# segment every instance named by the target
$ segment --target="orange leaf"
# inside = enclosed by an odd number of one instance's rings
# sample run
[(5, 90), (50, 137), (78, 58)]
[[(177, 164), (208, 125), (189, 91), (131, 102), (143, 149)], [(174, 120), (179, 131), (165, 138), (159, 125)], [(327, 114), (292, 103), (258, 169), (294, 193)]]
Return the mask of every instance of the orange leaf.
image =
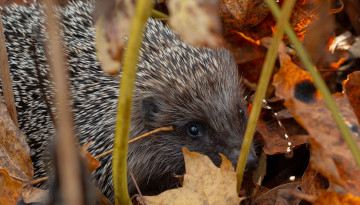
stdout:
[(349, 74), (347, 80), (343, 81), (344, 92), (347, 96), (349, 99), (350, 103), (354, 110), (359, 121), (360, 121), (360, 73), (359, 71)]
[(0, 204), (17, 204), (17, 201), (21, 198), (22, 188), (23, 190), (23, 185), (19, 182), (11, 178), (6, 170), (4, 170), (0, 169)]
[[(299, 123), (307, 130), (310, 135), (311, 153), (310, 161), (313, 168), (331, 181), (342, 187), (347, 191), (355, 195), (360, 195), (360, 170), (357, 166), (355, 161), (347, 145), (343, 139), (339, 130), (330, 112), (326, 106), (324, 101), (313, 84), (313, 80), (308, 72), (304, 71), (291, 62), (290, 57), (282, 49), (280, 52), (280, 59), (281, 67), (279, 73), (275, 75), (273, 83), (276, 88), (276, 95), (285, 99), (285, 105)], [(347, 124), (353, 132), (353, 135), (357, 135), (359, 124), (356, 116), (348, 100), (345, 95), (340, 93), (333, 95), (333, 98)], [(360, 145), (360, 138), (354, 137), (359, 147)]]
[(231, 163), (224, 155), (220, 154), (222, 161), (220, 168), (216, 167), (210, 159), (205, 155), (190, 151), (184, 147), (183, 149), (186, 171), (184, 178), (183, 187), (166, 191), (157, 196), (146, 196), (142, 198), (145, 200), (140, 203), (144, 204), (204, 204), (239, 204), (242, 199), (238, 197), (236, 189), (236, 174)]
[(356, 205), (360, 204), (360, 197), (355, 197), (349, 193), (344, 195), (345, 194), (340, 194), (336, 192), (332, 192), (326, 191), (319, 196), (315, 202), (312, 203), (315, 205), (330, 205), (328, 204), (335, 205)]
[(34, 172), (31, 159), (30, 158), (29, 148), (25, 140), (26, 138), (24, 134), (16, 127), (8, 114), (6, 106), (2, 103), (0, 103), (0, 169), (5, 169), (9, 173), (11, 177), (18, 179), (22, 181), (28, 181), (33, 178)]
[(85, 145), (79, 148), (79, 152), (81, 157), (85, 163), (86, 166), (90, 172), (90, 173), (97, 169), (100, 165), (100, 162), (91, 155), (87, 150), (90, 146), (93, 143), (91, 142), (90, 142)]

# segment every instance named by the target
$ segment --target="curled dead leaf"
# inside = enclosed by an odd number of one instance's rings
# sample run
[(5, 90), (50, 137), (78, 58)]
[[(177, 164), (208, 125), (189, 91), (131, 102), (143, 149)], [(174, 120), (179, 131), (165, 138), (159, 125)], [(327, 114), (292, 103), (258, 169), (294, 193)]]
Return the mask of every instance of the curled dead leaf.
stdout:
[[(313, 169), (320, 172), (324, 176), (336, 184), (342, 187), (347, 191), (355, 195), (360, 195), (360, 170), (357, 166), (355, 161), (336, 124), (332, 116), (320, 94), (313, 84), (313, 81), (309, 73), (301, 69), (296, 64), (292, 63), (290, 58), (282, 49), (280, 52), (280, 59), (281, 67), (279, 72), (274, 77), (273, 83), (276, 88), (276, 95), (285, 99), (285, 105), (299, 123), (306, 129), (310, 136), (309, 138), (311, 146), (311, 156), (310, 160)], [(340, 93), (332, 96), (340, 111), (346, 123), (350, 128), (359, 147), (360, 145), (360, 139), (357, 137), (359, 128), (359, 123), (349, 102), (345, 95)]]
[(183, 149), (186, 171), (184, 178), (183, 187), (166, 191), (156, 196), (147, 196), (143, 197), (144, 201), (139, 196), (138, 200), (143, 204), (178, 204), (207, 204), (211, 205), (220, 204), (239, 204), (242, 199), (237, 196), (236, 185), (236, 174), (231, 163), (224, 155), (220, 154), (222, 161), (220, 168), (216, 167), (210, 159), (205, 155), (190, 151), (184, 147)]

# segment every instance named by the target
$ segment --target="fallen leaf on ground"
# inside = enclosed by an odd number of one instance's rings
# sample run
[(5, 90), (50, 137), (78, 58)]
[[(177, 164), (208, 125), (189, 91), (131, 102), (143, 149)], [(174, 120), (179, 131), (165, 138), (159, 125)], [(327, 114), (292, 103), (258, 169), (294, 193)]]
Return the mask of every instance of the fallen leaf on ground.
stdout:
[(17, 201), (21, 198), (21, 194), (23, 187), (23, 185), (19, 182), (15, 180), (12, 179), (9, 174), (6, 170), (0, 169), (0, 204), (17, 204)]
[(195, 152), (191, 152), (184, 147), (183, 149), (186, 171), (184, 178), (183, 187), (166, 191), (156, 196), (144, 196), (142, 201), (141, 197), (138, 197), (142, 204), (167, 204), (171, 205), (180, 204), (207, 204), (211, 205), (224, 204), (239, 204), (242, 199), (238, 197), (236, 189), (236, 174), (231, 163), (224, 155), (220, 154), (222, 161), (220, 168), (216, 167), (210, 159), (206, 156)]
[(356, 71), (348, 75), (348, 79), (343, 82), (344, 92), (348, 98), (350, 102), (351, 106), (352, 106), (359, 121), (360, 121), (360, 71)]
[(319, 18), (319, 0), (299, 0), (301, 1), (296, 1), (290, 20), (289, 20), (291, 25), (292, 25), (300, 40), (304, 37), (305, 34), (308, 29), (309, 25)]
[[(293, 204), (300, 200), (299, 199), (289, 194), (289, 193), (290, 192), (285, 190), (297, 191), (301, 184), (300, 182), (291, 182), (293, 183), (284, 184), (274, 188), (266, 192), (260, 196), (256, 198), (256, 199), (252, 204), (257, 205), (261, 205), (280, 204)], [(280, 202), (285, 202), (284, 201), (289, 203), (282, 203)]]
[(241, 31), (245, 29), (256, 25), (263, 21), (265, 17), (269, 14), (269, 9), (263, 0), (236, 0), (238, 1), (230, 0), (219, 0), (219, 14), (222, 20), (223, 24), (224, 30), (234, 30)]
[(348, 193), (349, 194), (340, 194), (336, 192), (332, 192), (324, 191), (317, 199), (317, 200), (312, 202), (313, 205), (330, 205), (328, 204), (335, 205), (356, 205), (360, 204), (360, 197), (355, 197), (352, 195)]
[(314, 170), (311, 168), (311, 164), (310, 163), (302, 178), (302, 187), (301, 191), (305, 194), (318, 195), (328, 188), (329, 186), (329, 181), (318, 172)]
[[(297, 65), (293, 64), (290, 58), (285, 52), (284, 46), (281, 46), (280, 53), (280, 60), (281, 66), (280, 70), (274, 77), (273, 83), (276, 88), (276, 95), (286, 100), (284, 104), (293, 115), (296, 120), (306, 129), (310, 136), (309, 138), (311, 146), (311, 155), (310, 159), (312, 168), (319, 172), (333, 182), (342, 187), (347, 191), (355, 195), (360, 195), (360, 170), (357, 166), (355, 161), (337, 126), (334, 121), (332, 116), (319, 92), (314, 86), (313, 81), (309, 73), (299, 68)], [(346, 96), (340, 93), (333, 95), (333, 98), (341, 113), (346, 123), (350, 128), (354, 136), (358, 134), (359, 126), (357, 118)], [(359, 147), (360, 145), (360, 139), (356, 136), (355, 139)]]
[(237, 64), (240, 64), (263, 58), (264, 58), (266, 53), (266, 49), (264, 46), (260, 45), (260, 42), (258, 42), (250, 38), (239, 32), (233, 31), (227, 31), (224, 35), (225, 40), (226, 38), (225, 47), (231, 52), (234, 57)]
[[(295, 122), (286, 124), (278, 119), (274, 116), (271, 110), (267, 109), (262, 109), (257, 126), (257, 129), (261, 134), (264, 145), (263, 149), (265, 153), (271, 155), (275, 154), (291, 152), (294, 148), (299, 146), (308, 142), (308, 135), (304, 134), (298, 135), (293, 135), (288, 132), (287, 128), (291, 129), (290, 126), (295, 126), (298, 124), (294, 123)], [(288, 147), (290, 149), (288, 152)]]
[(6, 106), (2, 103), (0, 103), (0, 165), (0, 169), (3, 169), (7, 171), (11, 177), (23, 181), (28, 181), (33, 178), (34, 172), (30, 155), (29, 151), (30, 149), (27, 144), (25, 135), (17, 128), (13, 122), (8, 114)]
[[(256, 0), (252, 1), (244, 1), (240, 0), (236, 1), (231, 1), (223, 0), (225, 6), (220, 7), (220, 13), (224, 26), (225, 33), (229, 30), (233, 30), (243, 32), (247, 36), (255, 40), (259, 40), (264, 37), (271, 36), (276, 26), (276, 22), (270, 13), (267, 14), (268, 10), (267, 6), (265, 2)], [(296, 2), (289, 22), (296, 32), (299, 38), (301, 40), (307, 31), (310, 24), (314, 21), (318, 19), (318, 14), (319, 0), (300, 0)], [(281, 0), (278, 4), (281, 4), (285, 1)], [(229, 8), (231, 4), (234, 8)], [(240, 10), (236, 7), (242, 8)]]

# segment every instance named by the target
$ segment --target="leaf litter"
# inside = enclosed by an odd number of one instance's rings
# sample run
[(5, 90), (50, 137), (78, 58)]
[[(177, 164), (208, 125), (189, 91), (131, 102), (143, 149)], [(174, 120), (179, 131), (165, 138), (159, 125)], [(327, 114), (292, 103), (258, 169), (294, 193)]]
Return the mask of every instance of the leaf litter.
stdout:
[[(279, 100), (275, 103), (284, 102), (285, 107), (277, 108), (271, 100), (267, 99), (270, 105), (270, 109), (264, 109), (258, 125), (258, 131), (261, 135), (263, 150), (268, 156), (287, 153), (288, 146), (293, 151), (305, 144), (309, 147), (311, 153), (309, 165), (302, 176), (302, 180), (289, 183), (281, 182), (270, 188), (259, 186), (253, 190), (266, 190), (251, 197), (253, 204), (271, 204), (282, 203), (295, 204), (299, 203), (299, 197), (307, 200), (314, 204), (359, 204), (360, 187), (360, 174), (351, 154), (323, 101), (321, 96), (314, 86), (312, 79), (289, 50), (283, 46), (279, 53), (279, 63), (273, 77), (273, 88), (269, 89), (269, 97), (274, 91)], [(188, 41), (198, 45), (219, 45), (220, 39), (224, 46), (232, 52), (239, 67), (239, 71), (244, 77), (245, 85), (251, 90), (255, 90), (267, 47), (261, 43), (264, 37), (271, 36), (275, 26), (275, 21), (262, 1), (240, 1), (236, 2), (220, 0), (220, 18), (223, 23), (223, 37), (219, 36), (219, 29), (214, 12), (214, 7), (207, 7), (203, 8), (200, 0), (186, 6), (188, 11), (196, 11), (185, 17), (192, 20), (201, 14), (207, 16), (195, 24), (199, 24), (204, 27), (194, 29), (183, 27), (179, 19), (187, 13), (178, 13), (174, 12), (170, 17), (174, 29), (183, 32), (182, 36), (206, 36), (206, 38), (193, 38)], [(173, 204), (184, 202), (191, 197), (184, 197), (184, 193), (199, 194), (191, 199), (212, 204), (238, 204), (242, 199), (235, 194), (233, 171), (231, 164), (223, 157), (223, 163), (220, 168), (215, 167), (210, 160), (199, 154), (192, 153), (184, 149), (185, 160), (187, 164), (183, 187), (176, 190), (171, 190), (153, 198), (144, 197), (145, 200), (171, 200)], [(133, 10), (133, 1), (122, 1), (127, 5), (126, 10), (106, 12), (116, 7), (106, 6), (99, 10), (98, 18), (103, 19), (103, 23), (97, 26), (106, 28), (96, 38), (97, 43), (102, 45), (97, 52), (109, 73), (116, 73), (121, 64), (124, 41)], [(10, 146), (8, 142), (2, 141), (1, 157), (7, 158), (2, 165), (8, 171), (0, 170), (1, 175), (8, 185), (17, 189), (22, 189), (24, 185), (19, 182), (12, 182), (13, 178), (29, 181), (32, 177), (32, 169), (29, 165), (28, 149), (23, 137), (12, 138), (19, 142)], [(343, 84), (344, 92), (334, 94), (333, 96), (346, 122), (351, 129), (359, 146), (359, 84), (359, 72), (352, 72)], [(316, 37), (323, 40), (320, 46), (315, 48), (326, 54), (324, 60), (317, 61), (319, 68), (331, 70), (330, 76), (339, 69), (346, 69), (345, 59), (357, 62), (359, 47), (355, 44), (359, 40), (348, 41), (345, 47), (324, 45), (331, 42), (331, 35), (323, 38)], [(316, 46), (315, 36), (317, 30), (323, 29), (322, 25), (315, 26), (311, 25), (319, 16), (319, 0), (301, 0), (296, 3), (290, 23), (295, 29), (300, 39), (306, 39), (307, 32), (312, 29), (309, 46)], [(360, 4), (353, 1), (343, 1), (345, 12), (352, 20), (353, 10), (348, 7), (358, 8)], [(360, 24), (355, 21), (351, 21), (351, 25), (355, 28), (354, 35), (360, 35), (358, 29)], [(96, 170), (97, 164), (89, 155), (91, 168)], [(20, 159), (12, 154), (21, 148), (25, 148), (20, 152)], [(330, 47), (338, 55), (327, 55)], [(173, 7), (178, 9), (179, 3), (173, 1)], [(19, 197), (18, 192), (14, 191), (15, 198)], [(294, 193), (299, 193), (300, 187), (303, 196)], [(110, 15), (114, 20), (106, 20)], [(299, 129), (299, 125), (303, 127), (306, 131)], [(328, 82), (332, 77), (326, 76)], [(283, 42), (288, 43), (285, 37)], [(174, 197), (180, 200), (175, 202)], [(198, 35), (200, 31), (205, 33)], [(116, 36), (119, 32), (121, 37)], [(15, 129), (14, 133), (20, 132)]]

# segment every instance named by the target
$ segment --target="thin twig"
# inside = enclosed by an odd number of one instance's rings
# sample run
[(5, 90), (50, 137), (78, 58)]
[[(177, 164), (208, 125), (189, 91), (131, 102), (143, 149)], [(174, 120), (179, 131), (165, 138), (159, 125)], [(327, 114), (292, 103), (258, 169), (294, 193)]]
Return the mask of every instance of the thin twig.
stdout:
[(47, 176), (45, 177), (39, 178), (31, 181), (31, 182), (28, 184), (32, 186), (47, 180), (50, 178)]
[(75, 135), (73, 118), (69, 102), (70, 102), (70, 97), (69, 95), (70, 91), (67, 79), (66, 59), (64, 55), (65, 51), (62, 44), (60, 42), (59, 27), (60, 29), (59, 23), (55, 17), (55, 0), (49, 0), (45, 1), (46, 7), (45, 11), (46, 13), (48, 26), (47, 29), (49, 36), (47, 43), (50, 50), (51, 56), (49, 54), (49, 62), (52, 73), (54, 77), (55, 87), (55, 103), (58, 113), (57, 112), (59, 118), (56, 129), (56, 148), (59, 172), (60, 188), (63, 195), (64, 204), (84, 204), (83, 197), (83, 188), (80, 181), (81, 177), (80, 164), (77, 156), (77, 152), (75, 146)]
[[(155, 134), (159, 132), (166, 131), (173, 131), (173, 127), (171, 126), (167, 126), (169, 127), (163, 127), (153, 130), (142, 135), (133, 139), (128, 141), (128, 145), (129, 144), (133, 142), (148, 136), (154, 134)], [(109, 154), (113, 152), (113, 149), (111, 149), (94, 157), (96, 159), (97, 159), (104, 156)]]
[(164, 131), (173, 131), (173, 126), (169, 126), (167, 127), (162, 127), (146, 133), (140, 136), (133, 139), (129, 140), (128, 144), (129, 142), (129, 144), (133, 142), (141, 139), (153, 134)]
[(141, 198), (142, 196), (143, 198), (143, 196), (139, 187), (134, 176), (133, 177), (133, 173), (130, 171), (129, 173), (131, 177), (138, 192)]

